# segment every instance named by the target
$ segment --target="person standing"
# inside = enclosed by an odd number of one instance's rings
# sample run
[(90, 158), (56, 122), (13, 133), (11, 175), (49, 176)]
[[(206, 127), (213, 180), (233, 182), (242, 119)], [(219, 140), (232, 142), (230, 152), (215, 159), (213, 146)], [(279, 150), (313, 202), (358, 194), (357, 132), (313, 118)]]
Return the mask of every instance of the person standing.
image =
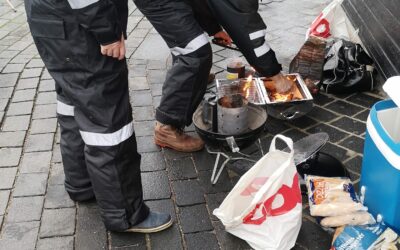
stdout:
[(106, 228), (112, 231), (149, 233), (160, 231), (172, 225), (171, 215), (151, 212), (143, 201), (142, 187), (140, 171), (140, 156), (137, 151), (132, 115), (128, 92), (128, 71), (125, 58), (125, 43), (128, 12), (127, 0), (73, 0), (61, 1), (25, 0), (25, 5), (29, 27), (39, 53), (56, 84), (58, 121), (60, 125), (61, 139), (60, 144), (65, 176), (65, 187), (72, 201), (83, 201), (96, 198)]
[(183, 130), (185, 126), (189, 126), (192, 122), (192, 116), (202, 99), (206, 90), (209, 75), (212, 64), (212, 51), (205, 31), (211, 36), (218, 37), (229, 42), (230, 38), (222, 29), (213, 17), (205, 1), (200, 2), (180, 0), (134, 0), (135, 5), (146, 17), (161, 36), (170, 48), (173, 60), (172, 66), (168, 72), (163, 86), (160, 104), (156, 111), (156, 123), (154, 135), (154, 140), (156, 144), (162, 147), (168, 147), (178, 151), (191, 152), (200, 150), (204, 147), (204, 143), (200, 138), (188, 135)]

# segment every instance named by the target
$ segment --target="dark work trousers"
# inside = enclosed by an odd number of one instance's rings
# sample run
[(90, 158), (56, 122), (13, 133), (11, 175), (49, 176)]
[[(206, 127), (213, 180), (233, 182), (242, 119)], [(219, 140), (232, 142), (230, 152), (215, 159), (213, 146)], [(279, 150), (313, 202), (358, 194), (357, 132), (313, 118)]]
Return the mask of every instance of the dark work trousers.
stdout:
[[(51, 9), (46, 1), (25, 1), (30, 29), (39, 52), (49, 72), (56, 82), (58, 120), (61, 128), (61, 150), (65, 175), (65, 187), (71, 198), (76, 201), (82, 201), (95, 197), (100, 208), (102, 217), (107, 229), (114, 231), (123, 231), (147, 218), (149, 210), (143, 201), (140, 167), (140, 156), (137, 152), (137, 147), (134, 133), (131, 107), (129, 102), (128, 85), (128, 72), (125, 60), (119, 61), (110, 57), (102, 56), (100, 52), (100, 46), (94, 36), (76, 22), (74, 15), (67, 12), (60, 13)], [(68, 1), (53, 1), (59, 7)]]
[(212, 51), (207, 36), (195, 19), (191, 7), (182, 0), (134, 0), (135, 4), (146, 17), (162, 37), (170, 49), (173, 57), (173, 63), (171, 68), (168, 72), (162, 90), (162, 96), (160, 104), (156, 111), (156, 120), (164, 124), (172, 125), (180, 128), (190, 125), (192, 121), (192, 115), (201, 101), (206, 90), (208, 77), (212, 64)]
[(207, 1), (211, 10), (218, 21), (228, 33), (250, 64), (263, 76), (269, 77), (277, 74), (282, 70), (281, 66), (277, 61), (274, 51), (269, 46), (265, 40), (266, 30), (266, 26), (262, 18), (258, 12), (259, 3), (258, 0), (203, 0)]

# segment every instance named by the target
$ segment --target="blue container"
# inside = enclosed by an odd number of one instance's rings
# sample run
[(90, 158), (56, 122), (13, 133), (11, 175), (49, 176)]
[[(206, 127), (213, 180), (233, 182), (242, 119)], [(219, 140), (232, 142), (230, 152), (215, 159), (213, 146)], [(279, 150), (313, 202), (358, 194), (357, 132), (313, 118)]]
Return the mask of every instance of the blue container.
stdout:
[(367, 123), (367, 130), (365, 140), (361, 177), (361, 196), (370, 213), (376, 216), (381, 215), (384, 222), (400, 234), (400, 108), (391, 100), (377, 102), (372, 108)]

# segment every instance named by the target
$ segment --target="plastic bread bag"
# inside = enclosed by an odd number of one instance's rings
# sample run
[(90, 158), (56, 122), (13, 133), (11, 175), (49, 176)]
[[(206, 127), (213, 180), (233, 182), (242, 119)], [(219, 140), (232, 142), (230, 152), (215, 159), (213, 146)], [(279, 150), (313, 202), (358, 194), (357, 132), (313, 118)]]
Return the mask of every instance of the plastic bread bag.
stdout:
[(351, 226), (339, 227), (336, 231), (333, 241), (332, 245), (331, 250), (395, 250), (398, 248), (394, 245), (398, 236), (395, 232), (382, 223), (376, 223), (378, 224), (359, 226)]
[(306, 178), (306, 183), (310, 208), (310, 214), (313, 216), (319, 216), (323, 217), (334, 216), (349, 214), (359, 211), (367, 211), (367, 208), (362, 205), (359, 201), (351, 181), (349, 178), (341, 177), (325, 177), (308, 175)]
[(376, 222), (372, 215), (370, 213), (363, 211), (359, 212), (357, 212), (349, 214), (336, 216), (328, 217), (323, 218), (320, 222), (321, 225), (325, 227), (337, 227), (347, 225), (360, 225), (375, 224)]

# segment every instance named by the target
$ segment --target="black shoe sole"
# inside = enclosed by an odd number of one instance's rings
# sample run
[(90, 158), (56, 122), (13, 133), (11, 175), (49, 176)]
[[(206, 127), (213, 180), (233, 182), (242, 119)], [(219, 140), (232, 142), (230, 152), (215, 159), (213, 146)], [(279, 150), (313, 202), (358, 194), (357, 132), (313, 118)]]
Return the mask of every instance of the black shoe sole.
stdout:
[(173, 225), (173, 221), (172, 219), (166, 223), (154, 228), (133, 228), (135, 227), (126, 230), (125, 232), (134, 233), (153, 233), (162, 231), (168, 228)]

